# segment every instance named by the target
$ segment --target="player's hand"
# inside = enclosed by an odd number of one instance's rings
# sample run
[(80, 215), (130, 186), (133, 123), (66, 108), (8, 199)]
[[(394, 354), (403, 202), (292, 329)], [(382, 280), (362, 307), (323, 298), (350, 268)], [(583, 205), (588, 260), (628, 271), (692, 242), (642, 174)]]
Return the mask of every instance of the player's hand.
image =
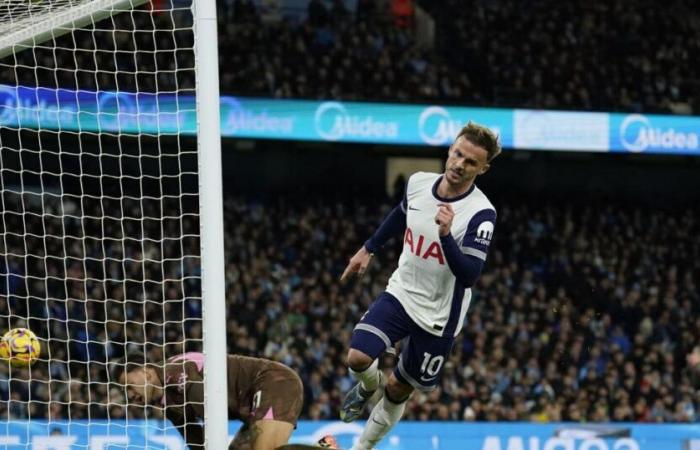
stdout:
[(449, 234), (451, 230), (451, 227), (454, 216), (454, 212), (450, 204), (442, 203), (438, 205), (438, 211), (435, 217), (435, 223), (439, 226), (438, 231), (440, 236), (445, 236)]
[(360, 278), (365, 272), (374, 254), (368, 252), (366, 248), (363, 245), (350, 260), (342, 275), (341, 276), (340, 281), (343, 282), (353, 273), (357, 273)]

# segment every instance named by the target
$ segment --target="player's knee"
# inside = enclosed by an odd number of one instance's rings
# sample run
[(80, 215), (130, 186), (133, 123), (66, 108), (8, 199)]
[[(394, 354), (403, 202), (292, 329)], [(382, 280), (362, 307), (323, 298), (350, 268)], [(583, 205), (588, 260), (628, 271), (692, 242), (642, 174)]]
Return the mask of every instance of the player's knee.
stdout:
[(273, 450), (287, 443), (293, 431), (294, 425), (286, 422), (274, 420), (263, 420), (255, 422), (253, 426), (254, 437), (253, 435), (251, 450)]
[(355, 349), (350, 349), (347, 356), (347, 366), (356, 371), (362, 371), (366, 369), (372, 364), (373, 360), (372, 358), (363, 352)]
[(389, 378), (386, 385), (385, 390), (385, 395), (387, 399), (393, 403), (402, 403), (406, 401), (410, 396), (414, 390), (412, 386), (404, 383), (398, 380), (394, 374), (392, 373)]

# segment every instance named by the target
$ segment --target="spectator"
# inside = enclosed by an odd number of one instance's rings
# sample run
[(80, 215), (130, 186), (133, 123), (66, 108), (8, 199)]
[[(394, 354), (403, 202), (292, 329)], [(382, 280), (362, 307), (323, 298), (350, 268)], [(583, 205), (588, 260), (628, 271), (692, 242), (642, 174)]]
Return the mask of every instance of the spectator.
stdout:
[(403, 28), (407, 28), (411, 26), (413, 22), (413, 17), (415, 12), (413, 2), (412, 0), (391, 0), (391, 10), (396, 26)]
[[(436, 46), (429, 53), (418, 47), (411, 22), (415, 8), (413, 0), (392, 0), (384, 10), (378, 2), (359, 0), (353, 18), (341, 0), (310, 0), (305, 21), (290, 21), (275, 8), (258, 11), (251, 0), (219, 2), (221, 91), (241, 95), (356, 100), (434, 102), (503, 107), (520, 107), (688, 114), (699, 111), (698, 65), (689, 63), (700, 57), (700, 40), (695, 32), (700, 14), (685, 0), (673, 0), (662, 7), (645, 0), (643, 8), (633, 0), (559, 2), (546, 0), (536, 2), (456, 0), (418, 2), (436, 22)], [(137, 92), (170, 92), (194, 87), (194, 55), (192, 50), (191, 17), (188, 9), (175, 9), (172, 14), (156, 14), (144, 7), (132, 14), (119, 14), (107, 25), (57, 38), (56, 47), (42, 46), (0, 59), (0, 83), (89, 90), (115, 90)], [(105, 48), (95, 48), (96, 43), (111, 43)]]

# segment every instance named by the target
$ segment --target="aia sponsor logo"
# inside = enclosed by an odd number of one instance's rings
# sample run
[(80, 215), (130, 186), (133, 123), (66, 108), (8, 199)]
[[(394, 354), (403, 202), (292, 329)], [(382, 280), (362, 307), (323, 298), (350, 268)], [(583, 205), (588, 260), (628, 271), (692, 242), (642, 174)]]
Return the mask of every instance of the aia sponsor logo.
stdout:
[(445, 260), (441, 246), (438, 242), (426, 239), (423, 235), (419, 234), (414, 240), (414, 234), (410, 227), (406, 229), (404, 240), (404, 248), (408, 248), (411, 253), (426, 260), (433, 258), (441, 265), (445, 265)]

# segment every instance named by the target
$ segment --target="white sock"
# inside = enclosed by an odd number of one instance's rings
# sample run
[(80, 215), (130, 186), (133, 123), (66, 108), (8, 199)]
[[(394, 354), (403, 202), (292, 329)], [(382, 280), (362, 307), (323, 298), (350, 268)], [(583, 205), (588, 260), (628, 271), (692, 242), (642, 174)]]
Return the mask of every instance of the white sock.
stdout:
[(379, 442), (393, 427), (401, 418), (404, 412), (406, 401), (397, 404), (390, 401), (384, 396), (372, 411), (361, 436), (352, 449), (353, 450), (372, 450)]
[(350, 368), (349, 371), (361, 384), (362, 389), (368, 392), (374, 391), (378, 388), (379, 384), (379, 380), (378, 359), (375, 359), (369, 367), (363, 371), (358, 372)]

